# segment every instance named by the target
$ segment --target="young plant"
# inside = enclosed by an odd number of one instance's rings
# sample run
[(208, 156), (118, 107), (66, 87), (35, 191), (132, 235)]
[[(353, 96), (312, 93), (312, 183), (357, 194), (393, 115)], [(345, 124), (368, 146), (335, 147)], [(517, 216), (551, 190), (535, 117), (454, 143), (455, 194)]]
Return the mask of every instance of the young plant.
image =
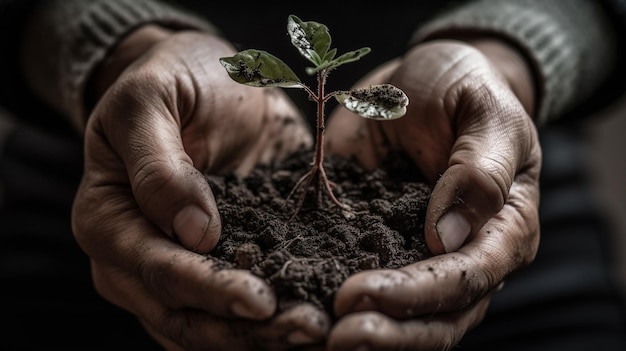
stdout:
[(325, 190), (330, 199), (340, 208), (349, 211), (350, 207), (342, 203), (335, 197), (323, 166), (323, 155), (325, 120), (325, 104), (332, 96), (345, 108), (365, 118), (384, 120), (391, 120), (404, 116), (409, 99), (402, 90), (390, 84), (374, 85), (364, 88), (326, 93), (325, 86), (328, 74), (341, 65), (358, 60), (372, 50), (367, 47), (345, 53), (337, 57), (337, 48), (330, 49), (331, 39), (327, 26), (313, 21), (304, 22), (294, 15), (290, 15), (288, 19), (287, 30), (293, 44), (302, 56), (312, 63), (313, 67), (306, 67), (307, 74), (317, 76), (317, 89), (314, 91), (301, 81), (288, 65), (278, 58), (263, 50), (249, 49), (238, 52), (234, 56), (220, 58), (220, 62), (234, 81), (250, 86), (265, 87), (300, 88), (307, 92), (311, 100), (317, 104), (317, 120), (314, 158), (310, 169), (297, 183), (289, 195), (289, 199), (300, 187), (304, 186), (292, 218), (299, 212), (314, 180), (317, 199), (321, 199), (321, 190)]

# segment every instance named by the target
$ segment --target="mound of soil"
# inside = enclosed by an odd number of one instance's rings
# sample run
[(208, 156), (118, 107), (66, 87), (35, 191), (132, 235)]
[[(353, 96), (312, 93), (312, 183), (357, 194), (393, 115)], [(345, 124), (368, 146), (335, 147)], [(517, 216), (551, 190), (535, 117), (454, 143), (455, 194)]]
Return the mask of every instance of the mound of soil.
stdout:
[(265, 279), (275, 288), (279, 301), (279, 309), (287, 309), (295, 303), (309, 302), (328, 312), (331, 317), (334, 294), (347, 277), (362, 270), (381, 268), (398, 268), (430, 256), (423, 237), (423, 223), (431, 190), (416, 167), (403, 155), (392, 155), (384, 168), (366, 172), (353, 160), (330, 155), (326, 157), (324, 165), (328, 177), (334, 184), (333, 192), (341, 202), (351, 207), (352, 212), (343, 211), (325, 196), (321, 200), (309, 193), (301, 211), (291, 219), (299, 193), (287, 198), (297, 181), (309, 170), (313, 155), (311, 150), (301, 150), (279, 164), (256, 167), (248, 177), (242, 179), (232, 176), (219, 177), (211, 176), (207, 178), (213, 190), (222, 219), (222, 235), (217, 247), (210, 255), (224, 267), (244, 268)]

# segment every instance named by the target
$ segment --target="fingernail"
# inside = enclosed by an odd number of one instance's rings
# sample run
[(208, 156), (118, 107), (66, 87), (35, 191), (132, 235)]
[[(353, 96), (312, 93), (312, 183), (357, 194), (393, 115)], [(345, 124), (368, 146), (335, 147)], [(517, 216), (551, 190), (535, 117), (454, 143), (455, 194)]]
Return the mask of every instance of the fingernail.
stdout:
[(448, 253), (459, 249), (469, 235), (471, 230), (471, 227), (468, 221), (459, 213), (455, 211), (451, 211), (442, 216), (439, 220), (436, 227), (438, 234), (446, 252)]
[(287, 341), (292, 345), (297, 345), (310, 344), (316, 341), (316, 340), (306, 333), (301, 330), (296, 330), (292, 332), (287, 336)]
[(202, 210), (198, 206), (190, 205), (179, 211), (175, 216), (173, 220), (173, 230), (178, 238), (185, 247), (192, 249), (198, 246), (206, 235), (208, 231), (210, 223), (210, 217)]
[(239, 317), (249, 319), (260, 319), (260, 316), (256, 313), (252, 311), (247, 307), (239, 301), (235, 301), (231, 306), (231, 309), (232, 313)]

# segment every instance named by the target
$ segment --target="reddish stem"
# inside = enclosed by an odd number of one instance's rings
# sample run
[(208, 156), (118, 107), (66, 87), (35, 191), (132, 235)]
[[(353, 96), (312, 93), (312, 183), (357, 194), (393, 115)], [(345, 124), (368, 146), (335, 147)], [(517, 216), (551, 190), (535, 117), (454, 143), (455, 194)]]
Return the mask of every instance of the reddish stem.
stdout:
[(309, 188), (314, 180), (320, 180), (315, 183), (316, 198), (321, 198), (320, 192), (325, 190), (331, 199), (336, 205), (345, 210), (351, 210), (348, 206), (339, 201), (332, 192), (332, 188), (323, 166), (324, 150), (325, 114), (324, 110), (326, 98), (324, 91), (327, 73), (324, 69), (317, 73), (318, 87), (316, 96), (308, 92), (317, 103), (317, 115), (316, 138), (315, 150), (313, 162), (310, 169), (297, 183), (289, 196), (294, 193), (297, 189), (304, 184), (304, 190), (300, 197), (295, 210), (291, 218), (295, 217), (302, 208), (305, 198), (308, 194)]

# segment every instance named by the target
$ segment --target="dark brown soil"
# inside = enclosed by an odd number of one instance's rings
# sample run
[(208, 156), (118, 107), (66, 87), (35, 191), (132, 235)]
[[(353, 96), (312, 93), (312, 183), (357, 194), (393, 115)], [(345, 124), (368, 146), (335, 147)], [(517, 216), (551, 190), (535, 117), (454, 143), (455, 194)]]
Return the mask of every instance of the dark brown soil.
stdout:
[(265, 279), (275, 288), (279, 299), (279, 309), (289, 308), (292, 304), (307, 301), (325, 310), (332, 316), (332, 305), (334, 294), (347, 277), (362, 270), (380, 268), (397, 268), (425, 258), (430, 255), (423, 239), (423, 224), (430, 188), (422, 180), (421, 173), (402, 155), (394, 155), (383, 169), (368, 172), (357, 166), (354, 161), (327, 155), (324, 165), (328, 177), (334, 184), (334, 193), (339, 200), (353, 209), (351, 214), (334, 205), (324, 194), (322, 207), (317, 206), (318, 200), (314, 195), (307, 196), (303, 209), (291, 220), (299, 194), (286, 198), (300, 177), (309, 170), (312, 158), (312, 151), (302, 150), (279, 165), (257, 167), (245, 180), (233, 176), (219, 177), (208, 177), (222, 217), (222, 235), (217, 247), (211, 254), (226, 267), (244, 268)]

